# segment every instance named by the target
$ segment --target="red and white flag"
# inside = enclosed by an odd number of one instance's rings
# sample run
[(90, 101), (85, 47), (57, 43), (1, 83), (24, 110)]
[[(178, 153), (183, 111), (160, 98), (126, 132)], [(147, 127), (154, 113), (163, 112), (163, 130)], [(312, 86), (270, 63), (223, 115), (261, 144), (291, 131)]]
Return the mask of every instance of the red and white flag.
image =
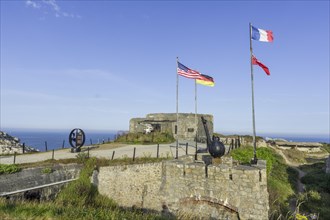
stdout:
[(252, 63), (253, 65), (257, 65), (261, 67), (265, 72), (267, 75), (271, 75), (270, 74), (269, 68), (262, 63), (253, 55), (252, 56)]

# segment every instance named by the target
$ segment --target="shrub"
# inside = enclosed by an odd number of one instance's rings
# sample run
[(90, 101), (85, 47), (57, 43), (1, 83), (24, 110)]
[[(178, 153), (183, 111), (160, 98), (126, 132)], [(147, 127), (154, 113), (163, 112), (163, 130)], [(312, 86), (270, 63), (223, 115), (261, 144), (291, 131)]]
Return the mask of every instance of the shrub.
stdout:
[(49, 174), (53, 172), (52, 168), (48, 167), (44, 167), (46, 168), (43, 168), (41, 172), (44, 174)]
[(13, 164), (9, 165), (5, 164), (0, 164), (0, 174), (9, 174), (18, 172), (22, 169), (18, 167), (18, 165)]
[(79, 163), (84, 163), (88, 158), (88, 154), (83, 152), (78, 153), (76, 156), (78, 164)]

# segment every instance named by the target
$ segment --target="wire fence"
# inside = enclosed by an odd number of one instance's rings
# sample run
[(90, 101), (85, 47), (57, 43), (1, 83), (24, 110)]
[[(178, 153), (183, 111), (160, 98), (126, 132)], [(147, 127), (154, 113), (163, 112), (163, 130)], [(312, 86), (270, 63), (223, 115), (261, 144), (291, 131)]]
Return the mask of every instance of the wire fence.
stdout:
[[(195, 155), (195, 158), (197, 158), (197, 145), (192, 145), (187, 142), (185, 143), (178, 143), (178, 145), (170, 145), (170, 151), (174, 150), (176, 154), (172, 154), (172, 156), (177, 159), (179, 156), (179, 149), (180, 151), (180, 156), (185, 155)], [(241, 143), (242, 141), (240, 137), (235, 138), (231, 138), (222, 139), (220, 140), (225, 144), (227, 149), (226, 154), (233, 150), (241, 147)], [(60, 151), (53, 149), (51, 151), (47, 151), (47, 141), (45, 144), (46, 152), (50, 152), (50, 154), (44, 155), (43, 160), (48, 160), (63, 159), (63, 152), (61, 155)], [(96, 147), (88, 146), (80, 149), (79, 150), (80, 153), (84, 153), (88, 159), (91, 155), (91, 151)], [(137, 151), (136, 147), (133, 147), (131, 153), (125, 154), (125, 158), (131, 158), (134, 162), (137, 157)], [(22, 155), (15, 152), (13, 155), (6, 155), (7, 162), (9, 159), (10, 161), (9, 157), (12, 157), (12, 164), (17, 164), (17, 156)], [(161, 157), (160, 152), (160, 146), (159, 142), (156, 146), (156, 152), (154, 157), (159, 158)], [(113, 150), (109, 156), (113, 161), (115, 158), (116, 152), (117, 151)], [(150, 150), (155, 151), (155, 147), (151, 147)], [(23, 144), (23, 155), (24, 151), (25, 144)], [(64, 149), (64, 140), (63, 142), (62, 149)], [(151, 152), (149, 152), (149, 153), (151, 157)], [(108, 141), (110, 142), (110, 138)], [(75, 154), (78, 155), (80, 154)], [(140, 153), (141, 156), (141, 152)]]

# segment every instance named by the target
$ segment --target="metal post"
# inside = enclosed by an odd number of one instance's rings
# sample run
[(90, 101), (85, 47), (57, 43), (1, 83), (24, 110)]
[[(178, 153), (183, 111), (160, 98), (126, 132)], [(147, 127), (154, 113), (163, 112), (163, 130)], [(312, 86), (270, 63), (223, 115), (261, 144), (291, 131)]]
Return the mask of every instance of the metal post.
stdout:
[(16, 152), (14, 152), (14, 159), (13, 164), (17, 163), (16, 162)]
[(195, 146), (195, 160), (197, 160), (197, 143)]
[[(196, 128), (195, 139), (195, 145), (197, 149), (197, 142), (198, 126), (197, 111), (197, 83), (195, 78), (194, 82), (195, 80), (195, 124)], [(187, 149), (186, 151), (186, 156), (187, 154)]]
[(238, 147), (238, 142), (236, 137), (235, 139), (235, 149), (239, 148)]
[(54, 148), (52, 151), (52, 160), (54, 160)]
[(176, 149), (178, 149), (178, 123), (179, 119), (178, 112), (178, 102), (179, 96), (178, 92), (179, 88), (179, 76), (177, 70), (178, 72), (178, 62), (179, 58), (177, 56), (177, 63), (176, 78), (176, 125), (175, 129), (176, 139)]
[(133, 161), (135, 161), (135, 160), (136, 146), (135, 148), (134, 146), (133, 157)]
[(113, 151), (111, 160), (113, 160), (114, 159), (115, 151)]
[(46, 153), (48, 151), (47, 142), (46, 140), (45, 142), (45, 147)]
[(186, 143), (186, 155), (188, 155), (188, 143)]
[(176, 155), (175, 159), (178, 159), (178, 144), (176, 147)]
[(25, 143), (23, 143), (22, 148), (23, 155), (25, 152)]
[(157, 158), (159, 158), (159, 144), (157, 144)]
[(63, 140), (62, 146), (62, 150), (64, 148), (65, 144), (65, 140)]
[(253, 127), (253, 141), (254, 153), (254, 157), (252, 163), (256, 164), (257, 163), (256, 148), (256, 135), (255, 122), (255, 118), (254, 101), (254, 88), (253, 73), (253, 69), (252, 58), (253, 54), (252, 43), (252, 25), (250, 22), (249, 26), (250, 40), (250, 59), (251, 75), (251, 79), (252, 97), (252, 109)]

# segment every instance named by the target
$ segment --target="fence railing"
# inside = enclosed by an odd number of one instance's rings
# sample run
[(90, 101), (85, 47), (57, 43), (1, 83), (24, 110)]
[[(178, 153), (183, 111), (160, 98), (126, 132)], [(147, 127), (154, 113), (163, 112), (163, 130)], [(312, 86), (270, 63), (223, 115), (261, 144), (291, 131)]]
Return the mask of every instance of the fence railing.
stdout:
[[(177, 159), (179, 156), (179, 148), (181, 149), (181, 155), (186, 154), (184, 155), (188, 155), (189, 151), (189, 147), (194, 148), (195, 148), (193, 152), (195, 156), (196, 154), (197, 156), (197, 144), (193, 146), (188, 144), (188, 142), (186, 143), (178, 143), (180, 144), (174, 146), (170, 145), (170, 151), (172, 149), (171, 148), (175, 148), (175, 156), (172, 154), (173, 157)], [(227, 150), (226, 152), (227, 154), (231, 151), (233, 150), (241, 147), (241, 140), (238, 136), (238, 138), (227, 139), (221, 139), (226, 146)], [(43, 157), (43, 160), (49, 160), (47, 159), (55, 160), (56, 158), (56, 153), (59, 152), (54, 150), (56, 149), (51, 149), (51, 154), (49, 158)], [(93, 147), (88, 146), (83, 148), (82, 153), (86, 153), (88, 159), (90, 156), (90, 151)], [(160, 157), (160, 143), (156, 144), (156, 158)], [(18, 153), (17, 155), (16, 151), (12, 156), (12, 163), (16, 165)], [(137, 154), (136, 147), (134, 147), (131, 156), (132, 154), (132, 160), (135, 161)], [(117, 151), (113, 150), (111, 156), (111, 160), (114, 160), (116, 152)], [(59, 156), (58, 155), (57, 159), (64, 159), (63, 157)], [(23, 155), (25, 151), (24, 149), (25, 145), (23, 142)], [(45, 142), (45, 146), (47, 147), (47, 142)], [(63, 147), (64, 145), (64, 140), (63, 142)], [(7, 157), (8, 160), (8, 154), (6, 157)], [(182, 153), (183, 150), (184, 153)]]

